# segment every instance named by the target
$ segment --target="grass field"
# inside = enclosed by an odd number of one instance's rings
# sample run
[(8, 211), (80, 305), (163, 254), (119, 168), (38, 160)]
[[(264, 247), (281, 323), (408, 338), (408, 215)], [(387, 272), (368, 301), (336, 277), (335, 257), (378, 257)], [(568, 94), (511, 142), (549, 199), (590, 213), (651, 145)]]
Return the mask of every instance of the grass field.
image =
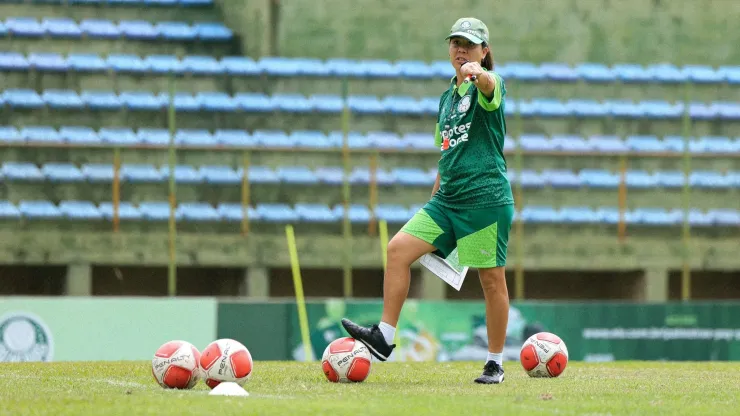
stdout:
[(190, 391), (163, 390), (152, 380), (150, 362), (22, 363), (0, 363), (0, 415), (162, 415), (166, 414), (231, 415), (311, 415), (315, 414), (380, 415), (422, 414), (479, 415), (543, 414), (578, 415), (737, 414), (740, 402), (739, 363), (581, 363), (571, 362), (563, 375), (556, 379), (532, 379), (525, 375), (518, 363), (505, 363), (506, 381), (500, 385), (477, 385), (472, 382), (483, 367), (478, 363), (374, 363), (368, 380), (359, 384), (337, 384), (326, 382), (319, 363), (275, 362), (256, 362), (252, 377), (245, 386), (250, 397), (226, 397), (208, 396), (208, 389), (202, 382)]

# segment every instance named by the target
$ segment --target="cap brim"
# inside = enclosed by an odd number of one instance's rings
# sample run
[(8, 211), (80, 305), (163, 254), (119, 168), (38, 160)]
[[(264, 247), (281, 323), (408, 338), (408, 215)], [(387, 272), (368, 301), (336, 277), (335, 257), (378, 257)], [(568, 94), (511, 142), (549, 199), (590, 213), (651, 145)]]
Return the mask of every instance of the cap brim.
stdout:
[(463, 37), (475, 44), (482, 44), (483, 40), (477, 37), (466, 32), (454, 32), (445, 38), (445, 39), (449, 39), (453, 37)]

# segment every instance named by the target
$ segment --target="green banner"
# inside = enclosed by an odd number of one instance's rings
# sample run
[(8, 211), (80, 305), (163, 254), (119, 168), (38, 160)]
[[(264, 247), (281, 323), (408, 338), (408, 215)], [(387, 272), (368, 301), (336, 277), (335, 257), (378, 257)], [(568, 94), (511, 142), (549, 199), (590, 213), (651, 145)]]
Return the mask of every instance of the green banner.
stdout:
[[(595, 303), (525, 303), (511, 304), (504, 355), (506, 360), (518, 360), (521, 345), (528, 335), (541, 331), (553, 332), (561, 337), (568, 347), (571, 359), (589, 361), (634, 360), (740, 360), (740, 303), (709, 303), (643, 304)], [(433, 302), (409, 300), (404, 307), (399, 325), (400, 347), (393, 353), (392, 360), (413, 361), (450, 361), (483, 360), (487, 352), (487, 337), (485, 323), (485, 310), (483, 302)], [(383, 308), (381, 302), (358, 302), (346, 303), (340, 300), (331, 300), (323, 303), (312, 303), (307, 306), (311, 332), (310, 337), (315, 358), (320, 358), (326, 346), (333, 340), (347, 335), (340, 323), (341, 317), (347, 317), (359, 323), (367, 325), (377, 323)], [(291, 358), (303, 361), (303, 351), (295, 305), (290, 305), (290, 332)]]
[(181, 339), (192, 343), (201, 350), (216, 338), (217, 302), (212, 299), (182, 299), (116, 298), (69, 298), (47, 299), (16, 297), (0, 298), (0, 362), (15, 361), (81, 361), (104, 360), (150, 360), (158, 347), (169, 340)]

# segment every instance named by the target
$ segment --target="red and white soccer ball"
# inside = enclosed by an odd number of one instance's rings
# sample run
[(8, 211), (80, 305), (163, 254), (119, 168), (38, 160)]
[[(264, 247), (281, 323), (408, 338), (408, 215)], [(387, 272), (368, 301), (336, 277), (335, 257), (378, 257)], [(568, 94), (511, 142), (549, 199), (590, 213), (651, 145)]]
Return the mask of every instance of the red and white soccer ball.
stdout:
[(157, 349), (152, 360), (152, 374), (158, 384), (164, 388), (177, 389), (190, 389), (194, 387), (202, 377), (199, 364), (201, 355), (197, 348), (188, 342), (179, 340), (173, 340), (164, 344)]
[(203, 351), (200, 361), (200, 365), (206, 385), (212, 389), (219, 385), (222, 382), (234, 382), (242, 386), (246, 383), (252, 374), (253, 366), (253, 361), (250, 353), (246, 347), (238, 341), (226, 338), (217, 340), (209, 344)]
[(520, 354), (520, 361), (526, 373), (531, 377), (543, 377), (550, 378), (560, 376), (565, 369), (568, 362), (568, 350), (563, 340), (556, 335), (548, 332), (541, 332), (531, 336), (524, 342)]
[(365, 380), (370, 373), (372, 356), (367, 347), (362, 343), (350, 337), (336, 339), (326, 347), (322, 357), (322, 369), (327, 379), (331, 382), (347, 383), (354, 382), (361, 382)]

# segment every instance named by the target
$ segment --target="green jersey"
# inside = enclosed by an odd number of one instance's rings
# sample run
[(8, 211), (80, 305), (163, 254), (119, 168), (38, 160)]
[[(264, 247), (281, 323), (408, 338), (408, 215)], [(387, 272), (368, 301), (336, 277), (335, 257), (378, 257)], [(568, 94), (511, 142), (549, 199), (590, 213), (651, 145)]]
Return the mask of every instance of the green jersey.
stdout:
[(450, 88), (441, 95), (435, 135), (435, 145), (441, 149), (441, 157), (438, 164), (438, 169), (440, 176), (440, 188), (433, 198), (444, 206), (461, 209), (472, 208), (480, 208), (512, 204), (513, 200), (511, 186), (506, 173), (506, 162), (503, 152), (506, 129), (504, 114), (504, 97), (506, 92), (503, 80), (499, 75), (492, 71), (488, 73), (496, 79), (496, 86), (491, 99), (486, 98), (473, 83), (463, 83), (458, 89), (453, 76)]

